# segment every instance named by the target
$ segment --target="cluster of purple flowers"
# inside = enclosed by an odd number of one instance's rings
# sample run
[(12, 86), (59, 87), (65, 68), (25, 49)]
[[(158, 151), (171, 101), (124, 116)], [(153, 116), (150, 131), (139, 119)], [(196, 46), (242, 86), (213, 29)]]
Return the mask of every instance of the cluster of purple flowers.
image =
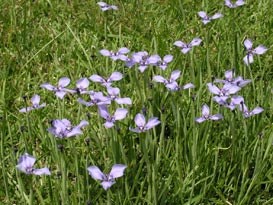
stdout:
[[(245, 104), (244, 99), (242, 96), (234, 95), (249, 83), (252, 81), (248, 79), (244, 80), (242, 76), (235, 77), (235, 75), (234, 70), (229, 70), (225, 72), (225, 78), (223, 79), (217, 79), (212, 83), (208, 83), (207, 86), (210, 92), (214, 95), (212, 99), (218, 104), (231, 110), (234, 110), (235, 108), (239, 108), (245, 118), (261, 113), (264, 109), (260, 107), (253, 108), (250, 112)], [(202, 117), (198, 118), (196, 118), (196, 122), (200, 123), (208, 119), (213, 120), (218, 120), (223, 118), (224, 117), (220, 114), (212, 115), (209, 114), (209, 108), (207, 105), (203, 105), (202, 110)], [(214, 83), (218, 83), (222, 86), (218, 86)]]
[[(71, 80), (67, 77), (60, 78), (56, 86), (49, 83), (43, 83), (41, 87), (54, 93), (58, 98), (63, 99), (66, 94), (88, 95), (90, 99), (86, 101), (83, 96), (77, 99), (79, 103), (88, 107), (95, 106), (98, 108), (98, 113), (104, 120), (105, 129), (114, 127), (116, 122), (125, 119), (128, 113), (128, 109), (124, 108), (118, 108), (113, 112), (109, 112), (109, 107), (113, 101), (119, 105), (132, 105), (132, 100), (128, 97), (120, 97), (120, 89), (116, 87), (112, 87), (112, 84), (123, 79), (123, 74), (117, 71), (112, 73), (109, 77), (104, 77), (96, 74), (92, 75), (88, 78), (82, 78), (76, 81), (76, 86), (72, 89), (67, 88)], [(257, 107), (250, 111), (245, 104), (243, 96), (235, 95), (252, 80), (244, 80), (241, 76), (235, 77), (234, 70), (229, 70), (225, 72), (225, 79), (217, 79), (212, 82), (207, 84), (209, 91), (214, 95), (213, 100), (220, 105), (233, 110), (237, 108), (240, 110), (245, 118), (261, 113), (263, 108)], [(127, 67), (131, 68), (135, 65), (142, 74), (149, 66), (155, 66), (164, 71), (173, 60), (173, 56), (169, 54), (161, 57), (157, 54), (149, 55), (147, 51), (140, 51), (129, 54), (130, 50), (126, 47), (122, 47), (116, 51), (112, 51), (105, 49), (100, 50), (100, 54), (115, 61), (119, 60), (124, 62)], [(71, 122), (67, 119), (56, 119), (51, 122), (51, 126), (47, 131), (58, 138), (68, 138), (83, 134), (82, 129), (90, 123), (83, 119), (78, 125), (72, 126)], [(101, 184), (106, 191), (115, 183), (115, 179), (123, 176), (127, 166), (122, 164), (114, 164), (109, 174), (105, 174), (96, 166), (91, 166), (86, 168), (93, 179), (101, 181)], [(169, 79), (159, 75), (153, 76), (153, 81), (164, 84), (167, 89), (171, 91), (178, 91), (195, 87), (191, 82), (181, 86), (177, 81), (181, 74), (181, 70), (173, 70)], [(51, 175), (49, 169), (45, 167), (40, 169), (33, 168), (36, 158), (26, 153), (19, 158), (17, 169), (27, 174), (42, 175)], [(161, 123), (157, 117), (151, 117), (148, 121), (142, 113), (137, 113), (134, 119), (136, 127), (129, 127), (129, 130), (136, 133), (140, 133), (148, 131)], [(254, 56), (264, 54), (268, 49), (261, 44), (253, 50), (251, 39), (245, 39), (244, 44), (248, 54), (243, 58), (244, 63), (248, 65), (254, 62)], [(174, 46), (177, 46), (183, 54), (188, 53), (192, 48), (201, 44), (202, 39), (196, 36), (189, 44), (179, 40), (174, 42)], [(205, 103), (202, 107), (202, 116), (195, 118), (196, 122), (201, 123), (207, 120), (219, 120), (224, 117), (220, 114), (210, 114), (210, 108)], [(18, 110), (25, 113), (35, 109), (39, 109), (45, 107), (45, 103), (40, 104), (40, 95), (34, 95), (31, 99), (31, 105)], [(203, 24), (207, 24), (211, 21), (223, 17), (222, 13), (217, 13), (209, 17), (204, 10), (197, 13), (201, 17)], [(118, 10), (117, 6), (111, 5), (104, 2), (97, 2), (102, 11), (113, 10)], [(90, 81), (97, 83), (106, 88), (106, 92), (89, 90)], [(235, 8), (244, 5), (244, 0), (237, 0), (234, 4), (229, 0), (225, 0), (225, 5), (231, 8)]]

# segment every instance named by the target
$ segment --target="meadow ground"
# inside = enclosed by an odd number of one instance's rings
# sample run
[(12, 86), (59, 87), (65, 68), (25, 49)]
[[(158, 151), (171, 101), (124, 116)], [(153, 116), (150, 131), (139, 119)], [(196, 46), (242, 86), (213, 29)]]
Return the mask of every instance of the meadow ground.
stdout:
[[(232, 9), (228, 8), (222, 0), (119, 0), (106, 2), (117, 6), (118, 10), (102, 11), (94, 0), (40, 1), (27, 1), (3, 0), (0, 6), (0, 66), (0, 135), (1, 139), (0, 204), (137, 204), (179, 204), (183, 205), (198, 204), (249, 204), (273, 204), (272, 102), (273, 74), (272, 44), (273, 18), (271, 0), (246, 0), (245, 5)], [(85, 106), (76, 101), (81, 95), (68, 93), (63, 99), (57, 98), (54, 93), (40, 87), (45, 82), (55, 85), (61, 77), (68, 77), (71, 81), (69, 89), (75, 88), (77, 80), (96, 74), (109, 77), (114, 70), (123, 73), (121, 81), (113, 82), (112, 86), (120, 88), (121, 97), (131, 97), (132, 105), (122, 105), (112, 102), (108, 112), (113, 113), (117, 108), (122, 107), (128, 110), (126, 118), (115, 122), (114, 126), (108, 129), (104, 126), (105, 120), (99, 115), (97, 106)], [(261, 113), (245, 118), (240, 110), (241, 103), (233, 111), (216, 103), (207, 85), (215, 79), (224, 78), (225, 71), (234, 69), (236, 75), (252, 81), (235, 94), (244, 97), (244, 103), (251, 109), (259, 106), (265, 110)], [(147, 51), (149, 55), (156, 54), (163, 56), (169, 54), (174, 57), (165, 70), (151, 64), (143, 73), (139, 71), (137, 64), (129, 69), (122, 60), (115, 61), (100, 54), (100, 49), (117, 50), (122, 47), (127, 47), (130, 51), (128, 57), (139, 51)], [(113, 186), (105, 191), (99, 181), (93, 180), (86, 168), (93, 165), (108, 173), (113, 164), (123, 164), (127, 166), (122, 177), (118, 178)], [(82, 134), (74, 137), (62, 138), (52, 135), (48, 130), (54, 120), (67, 118), (75, 126), (83, 119), (90, 123), (82, 129)], [(26, 152), (36, 157), (35, 168), (48, 167), (52, 175), (37, 176), (23, 173), (16, 167), (18, 160)], [(182, 75), (176, 80), (180, 86), (190, 82), (196, 86), (187, 90), (170, 91), (163, 85), (152, 80), (155, 75), (169, 76), (175, 70), (180, 70)], [(137, 113), (142, 113), (147, 118), (158, 117), (160, 124), (142, 133), (132, 132), (129, 128), (135, 128), (134, 119)], [(254, 48), (261, 44), (269, 49), (262, 55), (255, 55), (253, 64), (247, 65), (242, 60), (247, 53), (244, 45), (245, 39), (252, 39)], [(196, 118), (201, 116), (201, 107), (205, 104), (209, 105), (212, 113), (220, 113), (224, 118), (216, 121), (210, 120), (200, 123), (195, 122)], [(21, 114), (18, 110), (30, 105), (30, 99), (35, 94), (41, 95), (41, 103), (46, 102), (46, 107)], [(174, 42), (180, 40), (188, 42), (197, 37), (203, 42), (184, 55)], [(223, 16), (204, 25), (198, 15), (198, 11), (206, 11), (210, 15), (220, 12)], [(105, 87), (90, 80), (89, 89), (107, 94)]]

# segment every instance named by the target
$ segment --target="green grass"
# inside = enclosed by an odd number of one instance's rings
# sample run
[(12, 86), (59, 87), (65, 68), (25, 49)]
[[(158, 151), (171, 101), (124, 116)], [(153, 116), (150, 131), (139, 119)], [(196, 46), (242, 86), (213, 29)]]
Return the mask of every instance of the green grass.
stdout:
[[(101, 12), (95, 1), (68, 0), (64, 1), (5, 1), (1, 2), (0, 27), (0, 138), (0, 162), (0, 204), (84, 204), (88, 203), (95, 204), (220, 204), (261, 204), (268, 205), (273, 204), (273, 177), (272, 90), (273, 86), (272, 51), (273, 40), (271, 36), (273, 23), (273, 19), (270, 0), (246, 0), (246, 5), (233, 10), (226, 8), (222, 0), (183, 1), (175, 0), (120, 0), (107, 2), (119, 6), (119, 11)], [(114, 129), (104, 129), (103, 121), (98, 115), (96, 107), (86, 107), (78, 104), (76, 96), (68, 95), (62, 101), (49, 92), (39, 87), (44, 82), (56, 83), (60, 77), (66, 76), (71, 79), (71, 88), (75, 86), (75, 82), (82, 77), (89, 77), (93, 74), (108, 76), (114, 71), (122, 72), (125, 76), (123, 80), (113, 84), (121, 89), (121, 96), (130, 97), (133, 102), (127, 118), (117, 123)], [(222, 78), (225, 71), (232, 68), (237, 68), (235, 73), (253, 81), (240, 91), (250, 109), (259, 105), (264, 108), (264, 113), (245, 119), (238, 110), (232, 112), (219, 106), (213, 101), (206, 85), (213, 77)], [(100, 49), (116, 50), (121, 47), (127, 47), (133, 52), (144, 50), (152, 54), (166, 55), (171, 53), (175, 58), (165, 71), (150, 67), (142, 74), (135, 67), (128, 69), (121, 61), (114, 62), (98, 53)], [(84, 119), (89, 121), (89, 125), (83, 130), (84, 134), (71, 139), (58, 139), (47, 132), (52, 119), (68, 118), (74, 125)], [(116, 162), (128, 165), (124, 177), (117, 179), (115, 184), (105, 192), (99, 182), (92, 179), (86, 170), (89, 165), (96, 165), (107, 173)], [(181, 70), (183, 74), (179, 81), (181, 85), (191, 82), (195, 84), (195, 89), (169, 93), (163, 85), (152, 82), (152, 76), (159, 75), (168, 76), (175, 69)], [(49, 167), (52, 176), (33, 176), (22, 173), (16, 169), (18, 158), (26, 152), (37, 158), (36, 167)], [(134, 127), (133, 117), (145, 107), (148, 117), (158, 117), (162, 124), (143, 134), (136, 134), (129, 131), (129, 127)], [(247, 67), (242, 60), (245, 54), (243, 42), (246, 38), (252, 39), (255, 46), (262, 44), (270, 49), (265, 54), (255, 58), (254, 63)], [(210, 105), (214, 113), (221, 112), (224, 116), (223, 120), (198, 124), (193, 120), (201, 114), (201, 106), (205, 103)], [(19, 113), (20, 108), (25, 107), (24, 96), (29, 99), (35, 94), (40, 94), (42, 102), (48, 103), (45, 108), (25, 114)], [(190, 41), (195, 37), (200, 37), (203, 41), (201, 46), (196, 47), (185, 56), (172, 44), (177, 40)], [(210, 14), (222, 12), (225, 16), (204, 26), (197, 15), (202, 9)], [(90, 82), (90, 90), (105, 91), (104, 87)], [(110, 110), (117, 108), (115, 103)]]

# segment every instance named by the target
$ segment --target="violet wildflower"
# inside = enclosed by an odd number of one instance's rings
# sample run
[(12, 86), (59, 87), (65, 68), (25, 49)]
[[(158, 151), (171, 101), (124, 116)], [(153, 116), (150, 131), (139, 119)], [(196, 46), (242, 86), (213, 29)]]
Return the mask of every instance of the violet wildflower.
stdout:
[(118, 10), (118, 7), (114, 5), (110, 5), (104, 2), (98, 2), (97, 4), (99, 5), (102, 11), (113, 10)]
[(32, 106), (20, 109), (19, 112), (25, 112), (23, 113), (28, 112), (32, 110), (37, 109), (38, 109), (42, 108), (46, 106), (46, 103), (44, 103), (40, 104), (40, 96), (36, 94), (37, 95), (35, 95), (31, 98), (31, 102)]
[(146, 51), (142, 51), (132, 54), (132, 61), (135, 63), (139, 64), (139, 65), (138, 69), (143, 73), (152, 62), (150, 62), (151, 60), (151, 58), (149, 62), (149, 57), (150, 57)]
[(90, 95), (90, 101), (86, 101), (81, 98), (78, 98), (78, 102), (84, 105), (90, 107), (88, 106), (99, 105), (106, 105), (111, 104), (111, 100), (108, 97), (104, 96), (102, 92), (95, 92), (91, 94)]
[(37, 169), (33, 168), (34, 164), (35, 164), (36, 158), (32, 156), (27, 153), (26, 153), (20, 157), (17, 165), (16, 166), (17, 169), (27, 174), (42, 175), (51, 175), (51, 174), (48, 168), (44, 167), (46, 168)]
[(173, 60), (173, 56), (171, 55), (165, 55), (162, 60), (161, 57), (158, 55), (151, 55), (148, 59), (148, 64), (156, 66), (158, 66), (163, 70), (165, 70), (170, 62)]
[(212, 20), (214, 20), (222, 17), (224, 16), (220, 13), (217, 13), (210, 17), (211, 16), (208, 16), (206, 12), (202, 11), (198, 12), (199, 17), (203, 18), (202, 19), (203, 24), (205, 24), (205, 25), (211, 21)]
[(232, 110), (233, 110), (243, 102), (244, 102), (244, 98), (241, 96), (232, 96), (229, 104), (225, 106), (227, 107)]
[(52, 124), (52, 127), (48, 128), (48, 131), (55, 136), (59, 138), (68, 138), (74, 136), (83, 134), (81, 130), (81, 129), (89, 124), (87, 121), (83, 120), (81, 121), (79, 125), (75, 126), (72, 126), (70, 121), (66, 119), (55, 119), (57, 120), (53, 120), (51, 124)]
[(229, 96), (229, 95), (237, 93), (241, 88), (238, 86), (228, 83), (224, 84), (222, 88), (219, 88), (215, 85), (211, 83), (208, 83), (207, 85), (210, 92), (213, 94), (220, 96)]
[(261, 45), (260, 45), (254, 49), (252, 48), (253, 44), (251, 40), (250, 39), (246, 39), (244, 42), (244, 45), (247, 51), (247, 55), (243, 58), (244, 63), (247, 65), (248, 65), (254, 62), (254, 55), (261, 55), (265, 53), (268, 49), (265, 46)]
[(225, 73), (225, 78), (224, 80), (220, 79), (216, 79), (214, 82), (228, 83), (241, 87), (241, 88), (245, 86), (252, 81), (248, 79), (244, 80), (246, 79), (244, 79), (240, 76), (239, 76), (235, 78), (235, 74), (233, 69), (231, 70), (227, 70)]
[(264, 109), (260, 107), (257, 107), (255, 108), (251, 111), (249, 111), (247, 107), (244, 103), (245, 102), (241, 102), (241, 106), (239, 106), (240, 111), (242, 111), (244, 117), (247, 118), (260, 113), (264, 111)]
[(119, 88), (107, 87), (108, 96), (110, 100), (114, 100), (116, 103), (121, 104), (126, 104), (131, 105), (132, 103), (131, 99), (127, 97), (125, 98), (120, 98), (119, 96), (120, 90)]
[(131, 132), (132, 131), (138, 133), (144, 132), (156, 126), (156, 125), (160, 124), (160, 122), (157, 117), (153, 117), (149, 119), (147, 123), (146, 124), (146, 120), (143, 114), (139, 113), (135, 116), (135, 117), (134, 121), (137, 126), (136, 128), (129, 128)]
[(121, 48), (116, 52), (111, 51), (104, 49), (100, 50), (101, 55), (109, 57), (113, 60), (115, 61), (118, 60), (126, 61), (128, 57), (125, 55), (123, 54), (126, 54), (131, 51), (128, 48), (124, 47), (123, 47)]
[(170, 90), (173, 91), (177, 91), (183, 89), (187, 89), (192, 88), (195, 86), (191, 83), (189, 83), (181, 87), (180, 87), (176, 81), (180, 76), (181, 71), (177, 70), (176, 70), (172, 72), (171, 75), (170, 79), (166, 79), (163, 77), (159, 75), (157, 75), (153, 77), (153, 81), (161, 83), (164, 83), (165, 87)]
[(244, 0), (238, 0), (234, 3), (231, 2), (231, 0), (225, 0), (225, 5), (230, 8), (236, 8), (245, 4)]
[(189, 43), (188, 44), (182, 41), (176, 41), (175, 40), (174, 45), (180, 48), (182, 53), (185, 54), (189, 52), (194, 46), (199, 46), (202, 41), (200, 38), (195, 38)]
[(99, 110), (99, 112), (100, 116), (106, 120), (106, 123), (105, 121), (104, 125), (106, 128), (110, 128), (114, 126), (115, 121), (124, 119), (126, 116), (128, 112), (128, 110), (123, 108), (119, 108), (115, 111), (114, 115), (111, 116), (108, 111), (107, 107), (104, 105), (100, 105), (102, 106), (98, 106)]
[(93, 179), (101, 181), (101, 185), (103, 186), (104, 190), (106, 190), (110, 188), (114, 183), (115, 185), (115, 179), (123, 176), (124, 175), (124, 171), (127, 167), (126, 165), (120, 164), (114, 164), (109, 174), (105, 174), (96, 166), (91, 166), (87, 168), (87, 169), (89, 173)]
[(223, 118), (224, 117), (220, 114), (211, 115), (210, 113), (210, 109), (209, 109), (208, 105), (204, 104), (202, 107), (202, 116), (195, 119), (196, 122), (201, 123), (207, 120), (219, 120)]
[(68, 93), (75, 93), (76, 91), (65, 88), (69, 85), (70, 81), (70, 79), (66, 77), (63, 77), (59, 79), (57, 87), (54, 86), (48, 83), (45, 83), (41, 85), (41, 87), (54, 92), (56, 96), (60, 98), (60, 99), (64, 99), (63, 98), (66, 94), (66, 93), (70, 92)]
[(102, 84), (101, 85), (108, 87), (109, 86), (113, 83), (112, 82), (121, 80), (123, 77), (123, 75), (119, 72), (113, 72), (110, 76), (109, 78), (105, 78), (95, 74), (95, 75), (90, 76), (90, 78), (89, 79), (94, 82), (98, 82)]
[(80, 94), (91, 94), (94, 92), (92, 91), (88, 91), (87, 89), (90, 83), (88, 79), (86, 78), (83, 78), (79, 79), (76, 83), (76, 87), (75, 91)]

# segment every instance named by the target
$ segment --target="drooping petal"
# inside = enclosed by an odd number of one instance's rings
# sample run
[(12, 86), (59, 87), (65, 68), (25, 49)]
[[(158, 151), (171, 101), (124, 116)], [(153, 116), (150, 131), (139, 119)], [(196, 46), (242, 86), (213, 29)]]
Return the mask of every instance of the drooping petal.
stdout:
[(234, 8), (234, 6), (231, 2), (230, 0), (225, 0), (225, 5), (230, 8)]
[(76, 87), (81, 89), (85, 89), (88, 88), (90, 82), (89, 81), (87, 78), (83, 78), (79, 79), (76, 83)]
[(212, 19), (217, 19), (222, 17), (224, 16), (220, 13), (218, 13), (214, 14), (211, 18)]
[(149, 119), (145, 127), (146, 129), (150, 129), (161, 123), (158, 119), (157, 117), (153, 117)]
[(106, 49), (102, 49), (101, 51), (100, 49), (100, 54), (107, 57), (111, 56), (111, 52), (110, 51)]
[(122, 79), (123, 77), (123, 75), (119, 72), (113, 72), (109, 78), (109, 81), (118, 81)]
[(195, 118), (195, 120), (197, 123), (201, 123), (207, 120), (206, 118), (202, 117), (197, 117), (199, 118)]
[(175, 40), (174, 45), (178, 47), (183, 48), (187, 47), (187, 44), (184, 42), (180, 41), (176, 41)]
[(250, 53), (244, 57), (243, 60), (244, 61), (246, 65), (248, 65), (254, 62), (253, 54)]
[(135, 128), (131, 128), (130, 126), (129, 130), (136, 133), (141, 133), (143, 131), (138, 128), (139, 127)]
[(92, 178), (96, 180), (100, 180), (103, 181), (106, 177), (104, 173), (102, 173), (100, 169), (96, 166), (89, 166), (87, 169)]
[(54, 87), (54, 86), (48, 83), (44, 83), (39, 86), (48, 90), (52, 91), (57, 88)]
[(94, 105), (94, 103), (92, 102), (88, 102), (82, 99), (83, 98), (78, 98), (77, 100), (79, 103), (84, 105), (88, 107)]
[(207, 12), (201, 11), (197, 13), (199, 14), (198, 15), (202, 18), (208, 18), (207, 14), (205, 13)]
[(244, 45), (247, 50), (253, 49), (252, 48), (253, 44), (251, 40), (249, 39), (247, 39), (244, 41)]
[(128, 112), (128, 110), (123, 108), (119, 108), (115, 111), (114, 116), (115, 120), (121, 120), (125, 118)]
[(66, 94), (66, 92), (64, 91), (56, 91), (55, 94), (58, 98), (63, 99)]
[(163, 57), (163, 61), (167, 63), (169, 63), (173, 60), (173, 56), (171, 55), (166, 55)]
[(123, 176), (124, 175), (124, 171), (127, 167), (126, 165), (120, 164), (117, 164), (113, 165), (113, 166), (109, 174), (109, 178), (112, 179), (118, 178)]
[(268, 49), (264, 46), (262, 45), (260, 45), (254, 49), (253, 52), (254, 53), (258, 55), (264, 54)]
[(118, 53), (122, 54), (126, 54), (130, 52), (130, 50), (128, 48), (124, 47), (123, 47), (119, 49), (118, 52)]
[(157, 63), (161, 61), (161, 57), (160, 56), (156, 54), (157, 55), (151, 55), (147, 60), (148, 64), (152, 65), (156, 65)]
[(228, 81), (232, 81), (232, 80), (234, 76), (234, 72), (231, 68), (231, 70), (227, 70), (225, 73), (225, 79)]
[(176, 81), (172, 81), (172, 82), (165, 84), (165, 86), (168, 90), (175, 91), (176, 91), (180, 90), (180, 87)]
[(61, 87), (65, 87), (69, 85), (70, 81), (70, 79), (66, 77), (63, 77), (59, 79), (58, 86)]
[(103, 125), (107, 128), (112, 128), (114, 126), (114, 122), (110, 121), (106, 121)]
[(209, 116), (210, 112), (210, 107), (209, 109), (208, 105), (204, 104), (202, 107), (202, 116), (207, 116), (205, 117)]
[(241, 6), (245, 4), (244, 0), (238, 0), (234, 3), (236, 4), (234, 5)]
[(110, 115), (106, 106), (104, 105), (99, 105), (98, 107), (99, 111), (99, 115), (103, 118), (107, 120), (108, 119), (110, 118)]
[(108, 86), (107, 89), (108, 94), (111, 96), (118, 96), (120, 92), (120, 89), (118, 88), (116, 88)]
[(34, 175), (51, 175), (51, 173), (48, 168), (44, 167), (46, 168), (36, 169), (34, 169), (33, 172)]
[(190, 47), (186, 47), (182, 49), (181, 48), (181, 52), (184, 54), (188, 53), (192, 48)]
[(189, 47), (198, 46), (199, 46), (202, 41), (201, 39), (197, 37), (198, 38), (195, 38), (190, 42)]
[(115, 185), (115, 181), (104, 181), (102, 182), (101, 183), (101, 184), (104, 190), (106, 190), (110, 188), (114, 183)]
[(144, 115), (140, 113), (138, 113), (135, 117), (134, 119), (135, 123), (138, 127), (142, 127), (145, 126), (146, 122)]
[(194, 84), (190, 83), (188, 83), (183, 86), (182, 87), (183, 90), (193, 88), (195, 87)]
[(208, 118), (211, 120), (218, 120), (223, 119), (223, 116), (220, 114), (216, 114), (211, 116)]
[(90, 76), (90, 78), (89, 79), (94, 82), (100, 82), (101, 83), (105, 82), (104, 78), (103, 78), (100, 76), (95, 74), (95, 75)]
[(251, 112), (252, 115), (255, 115), (260, 113), (264, 111), (264, 109), (260, 107), (255, 107), (257, 108), (254, 108)]
[(157, 75), (153, 77), (153, 81), (161, 83), (166, 83), (167, 81), (165, 78), (159, 75)]
[(180, 76), (181, 72), (180, 70), (176, 70), (171, 73), (170, 82), (177, 80)]
[(19, 110), (19, 112), (24, 113), (28, 112), (34, 109), (33, 107), (25, 107), (27, 108), (23, 108)]
[(37, 95), (34, 95), (31, 99), (31, 101), (33, 105), (39, 105), (40, 101), (40, 96), (36, 94)]
[(220, 95), (221, 92), (219, 88), (213, 84), (212, 83), (208, 83), (207, 85), (209, 90), (212, 94)]
[(76, 127), (78, 128), (82, 128), (88, 125), (89, 124), (86, 120), (82, 120)]
[(116, 103), (120, 104), (124, 104), (131, 105), (132, 103), (131, 99), (129, 98), (117, 98), (115, 99)]

